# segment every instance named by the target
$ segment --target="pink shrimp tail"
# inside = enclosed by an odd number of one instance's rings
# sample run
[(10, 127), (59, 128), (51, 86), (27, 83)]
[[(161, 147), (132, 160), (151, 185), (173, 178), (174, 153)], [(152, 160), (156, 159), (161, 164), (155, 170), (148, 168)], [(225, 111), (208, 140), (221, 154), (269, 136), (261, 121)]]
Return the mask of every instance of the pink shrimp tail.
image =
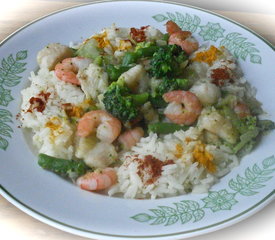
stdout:
[(85, 137), (89, 136), (92, 132), (96, 130), (95, 128), (95, 124), (97, 119), (89, 112), (87, 113), (85, 113), (79, 121), (77, 127), (77, 135), (81, 137)]
[(176, 32), (181, 31), (181, 28), (174, 22), (170, 20), (166, 22), (166, 30), (169, 35), (170, 35)]
[(137, 142), (144, 136), (144, 132), (142, 128), (141, 127), (137, 127), (133, 129), (131, 129), (125, 132), (119, 136), (118, 141), (122, 144), (124, 149), (127, 150), (131, 149), (132, 146), (136, 145)]
[(103, 190), (108, 188), (113, 185), (117, 182), (117, 176), (115, 170), (114, 170), (111, 168), (105, 168), (107, 169), (103, 169), (101, 173), (93, 172), (89, 172), (82, 176), (77, 179), (76, 184), (82, 189), (89, 191), (94, 191)]
[(80, 57), (75, 57), (73, 58), (69, 58), (63, 59), (63, 61), (57, 64), (56, 63), (55, 69), (54, 71), (57, 78), (62, 81), (77, 85), (80, 85), (80, 82), (77, 76), (78, 71), (83, 68), (88, 66), (91, 62), (91, 60), (86, 58)]

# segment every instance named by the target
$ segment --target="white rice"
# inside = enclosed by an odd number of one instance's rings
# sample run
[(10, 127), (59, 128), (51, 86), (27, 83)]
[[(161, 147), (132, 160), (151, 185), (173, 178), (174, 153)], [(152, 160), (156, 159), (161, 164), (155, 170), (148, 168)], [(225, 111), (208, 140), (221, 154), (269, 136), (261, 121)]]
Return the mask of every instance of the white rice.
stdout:
[[(192, 193), (202, 193), (207, 192), (212, 185), (217, 182), (218, 178), (226, 174), (234, 167), (238, 164), (238, 158), (234, 155), (230, 153), (228, 149), (224, 146), (217, 147), (213, 145), (206, 145), (206, 150), (214, 156), (214, 161), (217, 167), (215, 174), (208, 173), (203, 166), (200, 166), (198, 162), (194, 161), (193, 152), (195, 146), (200, 142), (203, 132), (192, 126), (188, 131), (178, 131), (172, 134), (167, 135), (161, 138), (156, 135), (151, 133), (148, 137), (142, 138), (136, 146), (132, 147), (131, 151), (124, 153), (120, 159), (124, 162), (117, 170), (118, 180), (118, 184), (113, 187), (109, 190), (109, 195), (122, 194), (124, 198), (152, 198), (174, 196), (192, 191)], [(173, 160), (174, 164), (165, 165), (162, 168), (161, 176), (154, 182), (149, 184), (146, 180), (152, 178), (152, 173), (146, 169), (141, 170), (139, 166), (144, 162), (144, 157), (150, 155), (162, 161)], [(177, 152), (176, 147), (178, 144), (182, 146), (183, 152), (181, 157), (175, 156)], [(187, 142), (186, 139), (192, 139)], [(141, 175), (140, 171), (143, 171)]]
[[(21, 116), (22, 127), (29, 128), (33, 130), (33, 143), (38, 149), (40, 153), (44, 153), (52, 156), (70, 159), (73, 157), (74, 148), (73, 146), (74, 130), (69, 122), (65, 113), (62, 107), (63, 103), (79, 104), (84, 101), (85, 95), (79, 88), (69, 83), (58, 80), (53, 72), (43, 68), (36, 74), (32, 72), (30, 78), (31, 86), (21, 91), (23, 98)], [(47, 103), (43, 112), (35, 111), (28, 111), (31, 105), (29, 101), (31, 97), (37, 97), (41, 92), (50, 93)], [(59, 127), (55, 129), (46, 126), (50, 123), (54, 124)]]

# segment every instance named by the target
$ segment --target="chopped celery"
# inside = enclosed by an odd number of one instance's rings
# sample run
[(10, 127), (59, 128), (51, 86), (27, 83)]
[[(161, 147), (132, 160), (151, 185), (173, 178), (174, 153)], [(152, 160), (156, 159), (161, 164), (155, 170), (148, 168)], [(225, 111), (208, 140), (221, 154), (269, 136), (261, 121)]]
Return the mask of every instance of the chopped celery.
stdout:
[(76, 52), (76, 54), (77, 56), (89, 58), (94, 59), (100, 55), (102, 49), (98, 48), (98, 44), (96, 40), (92, 38), (82, 44)]
[(236, 145), (233, 147), (233, 152), (236, 153), (239, 151), (247, 144), (251, 141), (255, 140), (255, 139), (258, 135), (260, 133), (260, 129), (256, 127), (256, 128), (252, 130), (248, 130), (247, 132), (242, 134), (240, 137), (240, 142)]

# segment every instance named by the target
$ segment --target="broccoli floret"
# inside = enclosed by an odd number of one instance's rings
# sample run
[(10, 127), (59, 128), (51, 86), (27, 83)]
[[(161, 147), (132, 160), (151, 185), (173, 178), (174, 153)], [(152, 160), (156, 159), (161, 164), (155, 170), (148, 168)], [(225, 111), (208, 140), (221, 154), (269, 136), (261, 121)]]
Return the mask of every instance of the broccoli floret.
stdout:
[(241, 125), (239, 129), (240, 132), (243, 133), (244, 133), (250, 130), (254, 130), (257, 126), (257, 121), (258, 121), (256, 116), (246, 116), (245, 118), (241, 119)]
[(275, 123), (273, 121), (269, 120), (259, 120), (257, 126), (258, 124), (258, 126), (261, 130), (262, 131), (264, 132), (275, 129)]
[(229, 120), (231, 120), (230, 121), (235, 129), (241, 134), (245, 133), (250, 130), (254, 130), (257, 126), (257, 121), (258, 121), (256, 116), (248, 116), (244, 118), (240, 118), (234, 111), (232, 108), (226, 105), (224, 105), (219, 109), (219, 113), (221, 114)]
[(125, 123), (134, 119), (139, 115), (139, 106), (145, 103), (148, 99), (148, 94), (146, 93), (134, 95), (131, 94), (129, 88), (125, 85), (123, 81), (119, 80), (117, 82), (113, 82), (108, 88), (106, 92), (104, 93), (103, 102), (106, 110), (114, 116), (121, 120), (121, 121)]
[(159, 84), (154, 90), (150, 97), (151, 104), (155, 107), (158, 108), (162, 108), (166, 106), (167, 104), (163, 99), (162, 97), (164, 93), (176, 90), (185, 90), (189, 89), (190, 85), (190, 81), (188, 79), (172, 78), (168, 78), (166, 77), (161, 80)]
[(110, 64), (106, 66), (106, 71), (109, 77), (109, 80), (110, 82), (117, 81), (120, 75), (125, 72), (129, 70), (130, 67), (124, 66), (117, 66)]
[(176, 79), (164, 78), (161, 82), (159, 86), (157, 88), (157, 92), (163, 95), (164, 93), (176, 90), (186, 90), (190, 87), (190, 83), (188, 79), (182, 79), (178, 78)]
[(166, 45), (158, 48), (158, 50), (154, 53), (150, 63), (151, 67), (150, 70), (150, 74), (155, 77), (159, 78), (166, 77), (177, 77), (183, 72), (183, 68), (186, 66), (186, 62), (188, 58), (184, 51), (182, 51), (181, 47), (180, 47), (176, 45)]

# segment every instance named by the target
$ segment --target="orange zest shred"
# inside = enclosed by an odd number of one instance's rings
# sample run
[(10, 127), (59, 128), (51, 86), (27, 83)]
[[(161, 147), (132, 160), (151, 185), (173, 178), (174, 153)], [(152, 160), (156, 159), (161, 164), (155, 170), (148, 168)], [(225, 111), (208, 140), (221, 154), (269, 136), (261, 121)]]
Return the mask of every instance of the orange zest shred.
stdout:
[(105, 30), (103, 33), (96, 35), (95, 34), (92, 38), (96, 40), (98, 42), (98, 46), (99, 48), (103, 48), (107, 46), (111, 46), (111, 44), (109, 40), (107, 38), (107, 34)]
[(83, 109), (81, 108), (83, 107), (73, 106), (71, 111), (70, 111), (68, 115), (71, 117), (81, 118), (84, 113)]
[(176, 144), (176, 153), (174, 154), (176, 158), (178, 158), (182, 157), (183, 152), (183, 148), (181, 144)]
[(45, 125), (45, 127), (49, 128), (54, 131), (58, 130), (61, 126), (61, 122), (59, 118), (57, 117), (52, 117)]
[[(209, 49), (205, 51), (197, 52), (194, 58), (192, 59), (193, 61), (204, 62), (210, 65), (210, 66), (212, 65), (214, 61), (216, 61), (218, 56), (222, 54), (222, 51), (215, 47), (216, 46), (211, 45)], [(220, 48), (223, 49), (223, 47)]]
[(214, 163), (213, 164), (213, 159), (214, 159), (213, 155), (207, 151), (206, 150), (206, 145), (200, 142), (194, 146), (193, 155), (194, 161), (198, 162), (201, 165), (205, 168), (206, 168), (208, 172), (212, 173), (216, 172), (216, 167)]
[(188, 143), (192, 141), (193, 141), (193, 139), (189, 137), (186, 137), (185, 140), (186, 143)]
[(95, 106), (95, 103), (92, 99), (88, 98), (86, 99), (78, 105), (80, 106), (78, 107), (82, 107), (84, 109), (89, 108), (91, 106)]
[(132, 44), (130, 40), (120, 40), (119, 43), (119, 48), (118, 46), (116, 50), (127, 50), (131, 48), (132, 48)]
[(57, 135), (64, 133), (64, 131), (62, 127), (62, 123), (61, 119), (60, 119), (57, 117), (52, 117), (45, 125), (45, 127), (49, 128), (51, 130), (50, 135), (50, 139), (53, 143), (54, 142)]

